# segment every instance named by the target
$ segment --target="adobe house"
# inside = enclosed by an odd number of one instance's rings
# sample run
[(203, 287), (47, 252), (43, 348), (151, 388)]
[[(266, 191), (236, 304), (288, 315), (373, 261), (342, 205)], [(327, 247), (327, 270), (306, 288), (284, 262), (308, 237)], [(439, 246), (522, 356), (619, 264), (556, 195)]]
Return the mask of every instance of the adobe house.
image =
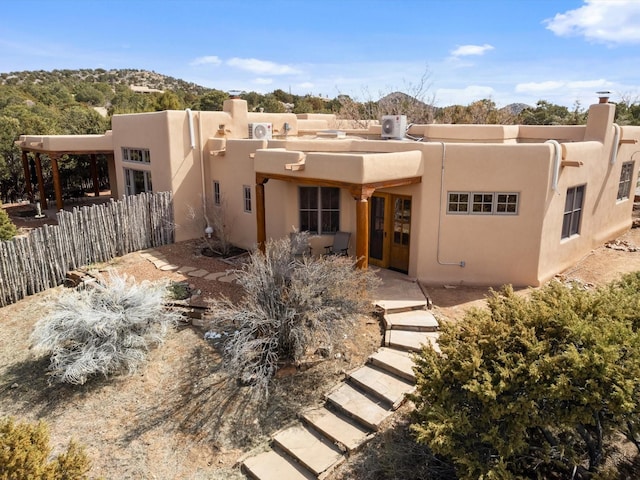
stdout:
[[(227, 99), (221, 112), (171, 111), (113, 116), (112, 131), (98, 139), (80, 135), (77, 151), (108, 143), (113, 155), (113, 190), (122, 194), (134, 194), (145, 191), (173, 191), (177, 241), (202, 237), (213, 216), (223, 211), (231, 243), (249, 249), (297, 230), (310, 230), (313, 254), (322, 254), (336, 231), (351, 232), (350, 254), (358, 258), (360, 267), (371, 265), (399, 270), (428, 284), (500, 285), (537, 286), (575, 263), (593, 249), (629, 230), (640, 157), (640, 127), (617, 126), (613, 121), (615, 106), (604, 96), (590, 108), (586, 126), (410, 125), (405, 139), (403, 122), (390, 126), (401, 133), (386, 134), (387, 125), (374, 125), (365, 130), (343, 129), (334, 115), (307, 114), (303, 115), (248, 112), (245, 100)], [(35, 151), (33, 145), (55, 145), (55, 137), (22, 136), (17, 143), (25, 152)]]

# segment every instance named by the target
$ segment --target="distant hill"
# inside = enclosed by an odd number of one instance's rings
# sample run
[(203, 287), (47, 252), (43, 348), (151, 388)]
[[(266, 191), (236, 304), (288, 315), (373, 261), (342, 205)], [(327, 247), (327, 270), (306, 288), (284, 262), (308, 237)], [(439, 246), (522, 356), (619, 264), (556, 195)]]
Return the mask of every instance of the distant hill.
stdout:
[(112, 86), (123, 85), (143, 87), (154, 90), (163, 90), (182, 91), (194, 95), (200, 95), (213, 90), (196, 84), (151, 71), (136, 69), (90, 69), (68, 70), (60, 70), (46, 71), (42, 70), (0, 73), (0, 85), (50, 84), (55, 83), (73, 84), (82, 83), (105, 83)]

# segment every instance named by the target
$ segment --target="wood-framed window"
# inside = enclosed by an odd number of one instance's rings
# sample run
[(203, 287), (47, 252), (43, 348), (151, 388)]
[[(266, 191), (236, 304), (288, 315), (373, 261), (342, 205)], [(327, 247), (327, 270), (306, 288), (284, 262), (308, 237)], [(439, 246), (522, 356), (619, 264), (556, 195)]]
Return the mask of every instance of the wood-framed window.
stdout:
[(561, 238), (566, 239), (579, 234), (580, 230), (583, 205), (584, 201), (585, 185), (568, 188), (567, 192), (563, 217), (562, 233)]
[(633, 182), (632, 176), (634, 169), (634, 161), (623, 162), (622, 166), (617, 197), (617, 201), (628, 199), (630, 195)]
[(318, 234), (333, 234), (339, 230), (340, 222), (340, 189), (335, 187), (299, 187), (299, 202), (300, 230)]

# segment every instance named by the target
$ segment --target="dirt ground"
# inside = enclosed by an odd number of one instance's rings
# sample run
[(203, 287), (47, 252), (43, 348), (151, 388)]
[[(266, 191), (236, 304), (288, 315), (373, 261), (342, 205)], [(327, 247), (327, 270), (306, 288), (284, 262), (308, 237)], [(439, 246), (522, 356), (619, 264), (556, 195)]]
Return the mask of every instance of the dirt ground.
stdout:
[[(48, 385), (46, 373), (48, 358), (38, 357), (30, 349), (29, 337), (36, 321), (44, 315), (43, 301), (59, 294), (64, 287), (58, 287), (0, 309), (0, 417), (11, 416), (21, 420), (44, 420), (50, 425), (52, 445), (55, 451), (61, 450), (71, 438), (84, 445), (92, 461), (91, 477), (110, 479), (222, 479), (243, 478), (234, 466), (244, 453), (267, 443), (270, 434), (295, 420), (297, 413), (304, 408), (321, 404), (326, 393), (344, 378), (346, 372), (355, 369), (381, 344), (381, 334), (378, 321), (371, 317), (361, 317), (354, 329), (354, 334), (341, 350), (327, 359), (313, 358), (308, 369), (285, 368), (275, 381), (267, 402), (258, 401), (249, 390), (221, 372), (221, 340), (204, 340), (205, 327), (183, 326), (169, 336), (164, 344), (151, 352), (145, 367), (133, 375), (123, 375), (108, 379), (94, 378), (82, 386)], [(90, 266), (104, 276), (111, 270), (134, 277), (137, 281), (166, 279), (188, 282), (193, 292), (192, 305), (205, 305), (207, 300), (222, 295), (238, 300), (242, 294), (240, 287), (232, 284), (189, 277), (177, 273), (158, 270), (138, 253), (133, 253), (104, 264)], [(200, 242), (184, 242), (159, 248), (171, 263), (196, 266), (212, 272), (230, 270), (233, 266), (218, 259), (200, 255)]]
[[(322, 403), (324, 394), (344, 378), (345, 373), (359, 366), (382, 343), (379, 323), (372, 317), (361, 317), (350, 341), (340, 353), (303, 371), (288, 368), (277, 379), (267, 402), (258, 402), (249, 391), (221, 373), (221, 344), (203, 339), (206, 328), (189, 325), (178, 328), (163, 345), (151, 352), (146, 366), (136, 373), (107, 379), (95, 378), (83, 386), (49, 385), (45, 374), (49, 359), (36, 356), (30, 349), (29, 337), (36, 321), (46, 314), (41, 302), (59, 294), (64, 287), (58, 287), (0, 309), (0, 416), (13, 416), (21, 420), (44, 420), (50, 425), (53, 450), (59, 452), (72, 438), (84, 445), (92, 461), (91, 477), (110, 479), (224, 479), (243, 478), (234, 466), (247, 451), (267, 445), (269, 435), (293, 421), (300, 409)], [(618, 240), (618, 249), (603, 247), (596, 249), (559, 277), (596, 285), (604, 284), (627, 272), (640, 270), (640, 229), (633, 229)], [(136, 252), (103, 264), (91, 267), (104, 273), (112, 269), (138, 279), (188, 281), (194, 291), (193, 304), (205, 305), (207, 299), (224, 295), (238, 301), (242, 293), (237, 285), (194, 278), (159, 270)], [(459, 320), (470, 306), (483, 306), (488, 289), (467, 287), (446, 288), (438, 285), (426, 287), (437, 313), (446, 318)], [(170, 263), (195, 266), (215, 273), (232, 268), (227, 262), (200, 255), (200, 242), (185, 242), (160, 248)], [(368, 446), (336, 473), (336, 478), (350, 478), (349, 465), (367, 465), (366, 457), (380, 455), (380, 442)], [(28, 219), (22, 228), (37, 227)]]

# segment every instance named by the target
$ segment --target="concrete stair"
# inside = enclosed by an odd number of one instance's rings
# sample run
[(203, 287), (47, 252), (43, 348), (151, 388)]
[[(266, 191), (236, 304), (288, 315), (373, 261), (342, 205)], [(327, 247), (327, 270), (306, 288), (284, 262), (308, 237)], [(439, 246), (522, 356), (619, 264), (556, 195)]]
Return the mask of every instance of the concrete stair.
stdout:
[(323, 479), (351, 453), (355, 451), (372, 438), (386, 419), (404, 402), (407, 394), (415, 391), (415, 378), (411, 353), (420, 350), (423, 344), (430, 343), (437, 349), (438, 323), (434, 316), (426, 309), (427, 301), (379, 301), (378, 306), (384, 310), (383, 323), (385, 327), (384, 346), (369, 357), (367, 364), (348, 374), (347, 378), (328, 395), (324, 406), (301, 412), (300, 423), (280, 431), (271, 438), (271, 449), (246, 459), (241, 467), (249, 477), (259, 480), (294, 480)]

